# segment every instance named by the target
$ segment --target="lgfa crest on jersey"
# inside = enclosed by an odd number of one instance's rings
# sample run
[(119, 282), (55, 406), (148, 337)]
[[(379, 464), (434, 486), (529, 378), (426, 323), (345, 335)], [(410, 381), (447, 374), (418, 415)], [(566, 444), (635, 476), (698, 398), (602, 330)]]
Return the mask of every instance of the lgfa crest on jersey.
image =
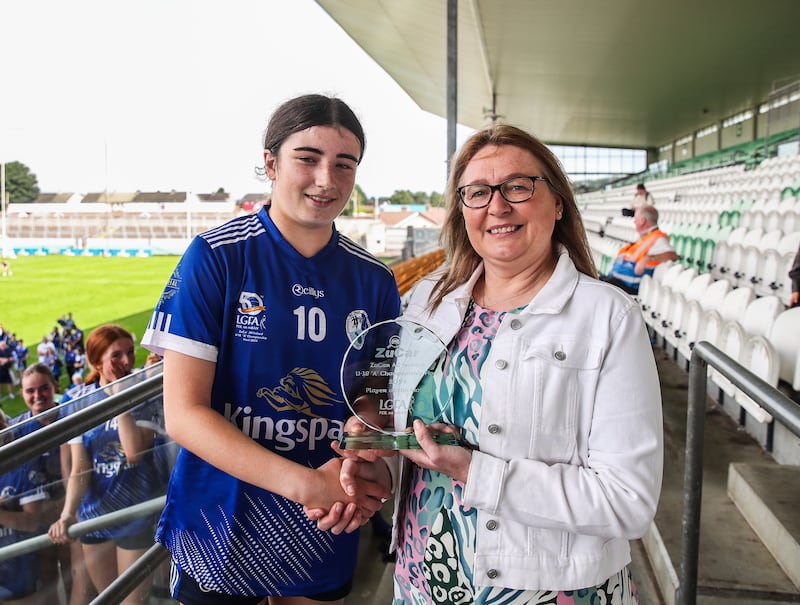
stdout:
[(255, 342), (267, 340), (266, 319), (266, 308), (262, 298), (258, 293), (242, 291), (239, 296), (238, 303), (239, 303), (236, 316), (235, 336), (246, 342)]
[(348, 338), (354, 348), (360, 350), (364, 343), (363, 338), (358, 338), (370, 325), (366, 311), (362, 310), (354, 310), (348, 314), (345, 327)]

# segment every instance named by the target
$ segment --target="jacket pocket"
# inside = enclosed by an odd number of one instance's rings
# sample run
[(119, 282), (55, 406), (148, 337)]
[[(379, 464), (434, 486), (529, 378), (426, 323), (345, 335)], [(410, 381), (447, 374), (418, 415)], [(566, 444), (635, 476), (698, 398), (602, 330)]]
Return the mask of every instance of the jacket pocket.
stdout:
[(535, 394), (529, 454), (531, 458), (550, 463), (560, 463), (577, 462), (576, 455), (580, 433), (591, 413), (597, 376), (602, 362), (602, 347), (588, 337), (548, 335), (530, 341), (524, 345), (522, 351), (523, 365), (534, 369), (531, 386)]

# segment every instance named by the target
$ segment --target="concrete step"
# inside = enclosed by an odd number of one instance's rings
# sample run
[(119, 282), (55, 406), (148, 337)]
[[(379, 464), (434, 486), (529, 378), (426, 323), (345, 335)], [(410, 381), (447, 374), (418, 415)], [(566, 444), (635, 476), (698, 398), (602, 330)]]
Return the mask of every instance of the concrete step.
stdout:
[(800, 591), (800, 467), (796, 466), (780, 465), (731, 463), (729, 472), (727, 489), (729, 496), (737, 508), (796, 587)]

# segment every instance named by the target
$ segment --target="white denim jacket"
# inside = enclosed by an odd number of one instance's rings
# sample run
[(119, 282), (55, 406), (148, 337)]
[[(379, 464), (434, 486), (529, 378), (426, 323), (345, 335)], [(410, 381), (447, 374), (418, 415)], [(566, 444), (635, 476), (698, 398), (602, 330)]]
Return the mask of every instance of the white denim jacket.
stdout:
[[(479, 432), (480, 450), (473, 453), (462, 502), (478, 511), (474, 580), (476, 584), (533, 590), (567, 590), (599, 585), (630, 562), (629, 540), (641, 537), (654, 517), (662, 479), (662, 417), (659, 381), (650, 342), (637, 304), (618, 288), (579, 273), (563, 247), (555, 270), (548, 282), (520, 314), (506, 314), (483, 367), (483, 396)], [(481, 265), (466, 284), (447, 296), (432, 316), (426, 306), (434, 280), (428, 277), (412, 293), (404, 317), (423, 323), (449, 343), (461, 327), (474, 284), (483, 272)], [(406, 459), (399, 457), (401, 467), (392, 469), (394, 477), (402, 477)], [(395, 507), (395, 528), (400, 505)]]

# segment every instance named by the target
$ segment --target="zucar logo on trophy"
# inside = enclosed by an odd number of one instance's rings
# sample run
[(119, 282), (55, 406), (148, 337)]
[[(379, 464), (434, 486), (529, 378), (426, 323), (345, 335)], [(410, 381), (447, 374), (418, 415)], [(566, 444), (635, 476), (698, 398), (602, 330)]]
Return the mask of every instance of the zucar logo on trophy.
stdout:
[(266, 320), (266, 308), (263, 302), (263, 298), (258, 293), (242, 291), (239, 297), (239, 305), (236, 316), (235, 336), (246, 342), (257, 342), (267, 339)]

